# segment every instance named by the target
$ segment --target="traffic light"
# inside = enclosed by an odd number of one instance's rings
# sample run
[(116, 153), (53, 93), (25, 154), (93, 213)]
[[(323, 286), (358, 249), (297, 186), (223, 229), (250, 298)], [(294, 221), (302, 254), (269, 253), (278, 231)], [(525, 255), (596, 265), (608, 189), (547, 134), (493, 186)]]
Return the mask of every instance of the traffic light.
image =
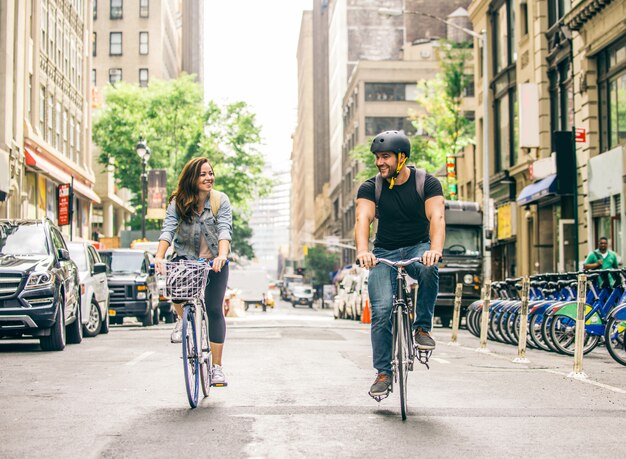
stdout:
[(296, 268), (296, 274), (300, 275), (304, 275), (305, 271), (305, 268), (301, 267), (297, 267), (299, 268)]
[(303, 245), (303, 255), (306, 256), (308, 255), (308, 245), (304, 244), (306, 245)]

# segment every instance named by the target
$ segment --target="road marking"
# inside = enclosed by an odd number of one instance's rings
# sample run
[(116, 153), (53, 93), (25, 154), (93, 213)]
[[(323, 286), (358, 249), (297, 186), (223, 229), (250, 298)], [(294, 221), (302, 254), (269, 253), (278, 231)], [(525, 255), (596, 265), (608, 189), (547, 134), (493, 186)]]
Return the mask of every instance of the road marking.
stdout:
[(133, 366), (145, 359), (151, 355), (154, 354), (154, 351), (147, 351), (140, 355), (134, 359), (126, 363), (126, 366)]
[[(626, 390), (595, 381), (588, 379), (577, 379), (577, 381), (593, 385), (599, 387), (607, 389), (617, 393), (626, 394)], [(568, 378), (568, 374), (563, 372), (547, 369), (541, 369), (541, 371), (563, 376)]]
[(438, 363), (445, 364), (450, 364), (450, 362), (444, 359), (434, 357), (430, 357), (429, 359), (434, 361)]

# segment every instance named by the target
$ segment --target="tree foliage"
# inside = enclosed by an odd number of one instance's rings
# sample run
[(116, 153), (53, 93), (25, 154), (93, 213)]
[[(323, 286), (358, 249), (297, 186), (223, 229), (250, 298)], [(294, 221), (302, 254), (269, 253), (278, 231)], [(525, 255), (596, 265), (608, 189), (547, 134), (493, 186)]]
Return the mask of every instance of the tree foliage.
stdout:
[[(135, 194), (133, 202), (137, 207), (137, 214), (130, 224), (135, 227), (139, 225), (141, 185), (141, 160), (135, 152), (135, 146), (140, 137), (145, 138), (151, 151), (148, 168), (167, 170), (167, 189), (168, 195), (174, 191), (182, 168), (189, 159), (199, 156), (207, 156), (216, 171), (215, 188), (228, 194), (233, 206), (233, 250), (240, 256), (253, 257), (253, 252), (249, 240), (252, 232), (248, 224), (251, 201), (270, 193), (272, 181), (262, 175), (266, 160), (258, 149), (260, 142), (260, 128), (257, 124), (255, 116), (243, 101), (221, 106), (211, 101), (205, 106), (201, 87), (191, 75), (183, 75), (173, 80), (152, 80), (146, 89), (123, 82), (108, 86), (105, 92), (105, 105), (94, 115), (93, 140), (99, 148), (99, 160), (101, 164), (113, 166), (115, 180), (118, 186), (127, 188)], [(147, 227), (160, 228), (161, 221), (147, 221)]]
[(308, 249), (308, 253), (306, 257), (306, 262), (307, 270), (310, 274), (314, 285), (318, 285), (329, 284), (331, 281), (330, 274), (337, 269), (339, 258), (337, 253), (330, 252), (326, 247), (319, 246), (315, 246)]

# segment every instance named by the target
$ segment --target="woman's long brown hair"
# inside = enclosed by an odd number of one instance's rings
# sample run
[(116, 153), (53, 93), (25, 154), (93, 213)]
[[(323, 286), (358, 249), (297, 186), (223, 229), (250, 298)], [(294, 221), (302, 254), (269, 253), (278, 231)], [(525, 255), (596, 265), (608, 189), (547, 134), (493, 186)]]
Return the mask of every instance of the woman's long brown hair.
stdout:
[(198, 187), (197, 183), (200, 176), (202, 166), (207, 162), (213, 171), (213, 167), (207, 157), (198, 157), (190, 160), (186, 163), (179, 177), (177, 188), (170, 197), (170, 201), (176, 197), (176, 206), (177, 212), (181, 219), (188, 223), (191, 222), (194, 209), (199, 205)]

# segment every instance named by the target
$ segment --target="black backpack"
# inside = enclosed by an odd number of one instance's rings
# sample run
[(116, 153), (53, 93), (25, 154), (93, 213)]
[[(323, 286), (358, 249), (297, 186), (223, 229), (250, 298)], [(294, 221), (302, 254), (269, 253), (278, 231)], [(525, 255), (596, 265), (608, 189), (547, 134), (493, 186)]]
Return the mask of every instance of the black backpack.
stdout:
[[(424, 203), (424, 186), (426, 175), (426, 171), (423, 169), (417, 168), (413, 166), (406, 166), (410, 169), (414, 169), (416, 176), (416, 190), (419, 196)], [(383, 179), (380, 173), (378, 173), (375, 178), (375, 197), (376, 213), (375, 215), (377, 219), (379, 218), (378, 205), (379, 200), (382, 192)]]

